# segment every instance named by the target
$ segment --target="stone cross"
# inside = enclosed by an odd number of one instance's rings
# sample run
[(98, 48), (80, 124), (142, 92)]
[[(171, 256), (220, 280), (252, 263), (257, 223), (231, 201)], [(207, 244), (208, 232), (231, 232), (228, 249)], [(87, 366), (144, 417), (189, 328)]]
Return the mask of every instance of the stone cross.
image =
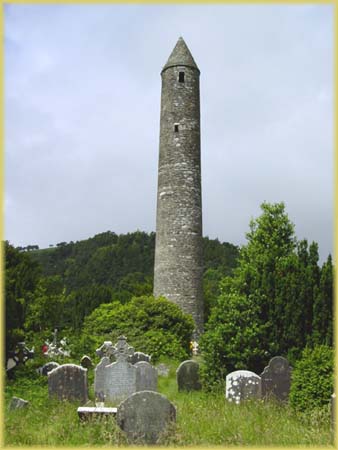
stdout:
[(16, 366), (20, 364), (25, 364), (26, 361), (34, 357), (34, 347), (30, 350), (26, 347), (25, 342), (20, 342), (17, 344), (18, 350), (16, 351), (9, 352), (9, 357), (12, 361), (12, 366), (11, 364), (10, 368), (14, 368)]
[(113, 349), (113, 354), (115, 357), (117, 362), (127, 362), (128, 358), (134, 355), (134, 348), (128, 345), (127, 342), (127, 338), (124, 336), (119, 336), (118, 339), (117, 343)]

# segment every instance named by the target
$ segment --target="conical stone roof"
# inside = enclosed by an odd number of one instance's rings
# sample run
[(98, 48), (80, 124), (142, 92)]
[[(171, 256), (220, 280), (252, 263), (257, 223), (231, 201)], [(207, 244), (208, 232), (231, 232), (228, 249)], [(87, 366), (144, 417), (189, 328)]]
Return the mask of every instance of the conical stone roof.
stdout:
[(188, 66), (196, 69), (199, 71), (198, 67), (192, 56), (190, 51), (182, 37), (180, 37), (177, 42), (167, 62), (163, 68), (162, 72), (168, 68), (174, 66)]

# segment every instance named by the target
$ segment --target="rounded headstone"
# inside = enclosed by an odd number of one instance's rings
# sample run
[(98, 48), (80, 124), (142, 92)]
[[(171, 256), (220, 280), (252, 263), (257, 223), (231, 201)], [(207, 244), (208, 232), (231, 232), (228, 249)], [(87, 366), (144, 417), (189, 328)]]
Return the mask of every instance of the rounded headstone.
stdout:
[(146, 390), (157, 391), (157, 387), (158, 375), (157, 370), (148, 362), (144, 361), (140, 361), (134, 365), (137, 369), (136, 390), (141, 391)]
[(49, 372), (56, 368), (60, 366), (57, 362), (52, 362), (54, 361), (50, 362), (49, 362), (43, 365), (41, 369), (41, 374), (45, 376), (47, 376)]
[(87, 369), (91, 368), (93, 366), (92, 361), (90, 357), (86, 355), (84, 355), (81, 359), (81, 363), (80, 361), (81, 366)]
[(261, 379), (258, 375), (253, 372), (245, 370), (240, 370), (229, 373), (226, 377), (226, 399), (237, 404), (244, 400), (252, 399), (261, 397)]
[(176, 372), (177, 382), (179, 391), (186, 391), (199, 390), (201, 389), (201, 385), (199, 377), (199, 365), (196, 361), (190, 360), (186, 360), (180, 364)]
[(121, 429), (125, 432), (130, 443), (137, 442), (143, 442), (149, 444), (156, 444), (160, 436), (166, 429), (169, 423), (176, 420), (176, 408), (164, 395), (151, 391), (141, 391), (131, 395), (119, 405), (117, 412), (117, 422)]
[(288, 399), (291, 383), (291, 373), (292, 369), (289, 364), (288, 360), (285, 358), (280, 356), (276, 356), (270, 360), (268, 366), (264, 370), (261, 375), (262, 385), (262, 396), (265, 397), (274, 396), (276, 399), (284, 401)]

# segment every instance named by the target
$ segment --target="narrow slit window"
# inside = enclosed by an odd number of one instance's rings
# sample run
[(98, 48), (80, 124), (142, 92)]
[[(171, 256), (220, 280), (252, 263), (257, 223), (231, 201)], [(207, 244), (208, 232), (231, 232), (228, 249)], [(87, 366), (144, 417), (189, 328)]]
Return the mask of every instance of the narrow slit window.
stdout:
[(180, 83), (184, 83), (185, 81), (185, 73), (183, 72), (179, 72), (179, 81)]
[(177, 124), (175, 124), (174, 127), (174, 132), (177, 133), (178, 133), (179, 129), (179, 125)]

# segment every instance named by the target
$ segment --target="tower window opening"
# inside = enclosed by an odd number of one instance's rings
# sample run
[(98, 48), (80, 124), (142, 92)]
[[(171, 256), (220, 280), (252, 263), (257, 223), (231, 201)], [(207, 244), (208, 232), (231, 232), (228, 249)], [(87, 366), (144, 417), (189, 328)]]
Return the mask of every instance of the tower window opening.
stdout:
[(185, 73), (183, 72), (179, 72), (179, 81), (180, 83), (184, 83), (185, 81)]
[(174, 128), (175, 133), (178, 133), (179, 129), (179, 125), (177, 123), (176, 125), (175, 123)]

